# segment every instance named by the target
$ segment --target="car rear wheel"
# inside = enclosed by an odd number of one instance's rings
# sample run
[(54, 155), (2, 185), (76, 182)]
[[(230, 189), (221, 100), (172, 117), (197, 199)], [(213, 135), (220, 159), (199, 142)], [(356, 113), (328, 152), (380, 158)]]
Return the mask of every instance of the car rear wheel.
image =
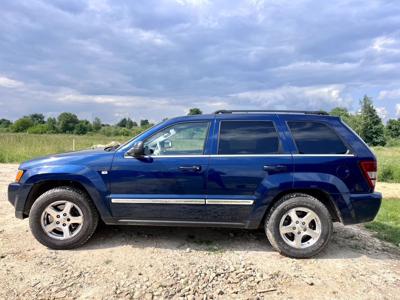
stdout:
[(317, 254), (325, 248), (329, 241), (332, 233), (332, 223), (330, 214), (327, 208), (318, 199), (306, 194), (289, 194), (280, 199), (272, 208), (266, 219), (265, 226), (266, 235), (274, 248), (282, 254), (294, 258), (308, 258)]
[(80, 190), (68, 187), (60, 187), (50, 190), (41, 195), (34, 203), (30, 211), (29, 222), (32, 233), (39, 242), (48, 247), (54, 249), (70, 249), (78, 247), (87, 242), (94, 232), (98, 223), (98, 214), (91, 200)]

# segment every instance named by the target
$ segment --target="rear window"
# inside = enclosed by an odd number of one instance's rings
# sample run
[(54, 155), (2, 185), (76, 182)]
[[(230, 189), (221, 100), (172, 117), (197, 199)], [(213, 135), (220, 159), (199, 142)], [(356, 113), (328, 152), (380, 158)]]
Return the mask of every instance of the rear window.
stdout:
[(219, 141), (218, 154), (272, 154), (279, 153), (280, 149), (280, 142), (274, 125), (272, 121), (222, 121), (221, 123)]
[(333, 129), (324, 124), (316, 122), (302, 122), (296, 121), (294, 122), (288, 122), (289, 127), (300, 154), (344, 154), (348, 153), (348, 149)]

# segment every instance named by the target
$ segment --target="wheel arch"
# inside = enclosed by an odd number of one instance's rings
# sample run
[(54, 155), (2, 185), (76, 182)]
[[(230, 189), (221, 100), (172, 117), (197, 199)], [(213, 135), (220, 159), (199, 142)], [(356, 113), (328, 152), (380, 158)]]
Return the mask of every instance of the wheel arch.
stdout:
[(40, 180), (33, 184), (33, 185), (29, 192), (25, 202), (23, 211), (24, 217), (28, 217), (32, 206), (39, 196), (48, 191), (54, 188), (61, 187), (69, 187), (77, 189), (83, 192), (93, 203), (101, 219), (105, 222), (111, 218), (110, 209), (104, 204), (103, 197), (97, 189), (89, 183), (79, 180), (67, 178), (54, 178), (50, 179)]
[(332, 218), (332, 221), (337, 222), (342, 222), (341, 214), (335, 202), (329, 194), (329, 193), (321, 189), (315, 188), (308, 189), (292, 189), (283, 191), (276, 195), (269, 204), (267, 208), (264, 213), (263, 217), (259, 225), (259, 227), (263, 226), (265, 219), (276, 202), (286, 195), (291, 194), (306, 194), (311, 196), (315, 198), (323, 204), (328, 210)]

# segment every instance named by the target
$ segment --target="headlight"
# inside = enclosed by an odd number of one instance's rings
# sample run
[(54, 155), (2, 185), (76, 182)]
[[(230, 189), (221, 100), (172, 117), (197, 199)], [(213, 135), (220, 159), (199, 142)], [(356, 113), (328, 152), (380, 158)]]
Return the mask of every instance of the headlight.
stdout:
[(17, 182), (21, 182), (20, 181), (24, 173), (24, 170), (18, 170), (18, 173), (17, 173), (15, 181)]

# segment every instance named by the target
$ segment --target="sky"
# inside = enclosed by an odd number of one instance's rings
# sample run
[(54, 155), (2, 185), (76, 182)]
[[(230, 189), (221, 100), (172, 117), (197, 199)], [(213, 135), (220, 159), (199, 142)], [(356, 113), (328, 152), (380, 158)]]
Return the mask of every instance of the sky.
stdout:
[(67, 110), (89, 120), (99, 117), (105, 122), (113, 123), (126, 116), (135, 120), (146, 119), (158, 121), (164, 118), (186, 114), (191, 107), (199, 107), (205, 114), (220, 109), (319, 109), (329, 110), (337, 106), (345, 107), (355, 113), (359, 107), (359, 100), (366, 94), (372, 97), (379, 113), (384, 119), (400, 117), (400, 1), (361, 0), (360, 1), (246, 0), (241, 1), (171, 0), (122, 1), (118, 0), (63, 1), (15, 0), (3, 0), (0, 11), (0, 118), (16, 119), (30, 113), (43, 113), (49, 118)]

